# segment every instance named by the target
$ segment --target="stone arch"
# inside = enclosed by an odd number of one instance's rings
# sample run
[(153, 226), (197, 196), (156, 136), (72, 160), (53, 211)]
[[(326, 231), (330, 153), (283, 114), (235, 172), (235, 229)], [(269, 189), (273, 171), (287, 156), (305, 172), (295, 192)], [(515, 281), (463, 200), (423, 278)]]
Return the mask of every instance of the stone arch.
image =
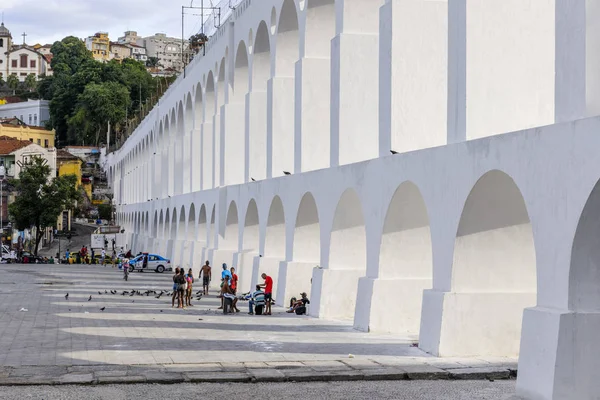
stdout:
[(163, 211), (161, 208), (160, 212), (158, 229), (156, 238), (163, 238), (164, 236), (164, 220)]
[(158, 228), (158, 213), (159, 212), (155, 211), (154, 216), (154, 220), (152, 230), (152, 235), (150, 235), (154, 238), (157, 238)]
[(177, 137), (178, 136), (183, 136), (185, 131), (184, 106), (182, 101), (180, 101), (177, 108), (176, 130)]
[(293, 77), (295, 74), (295, 64), (299, 57), (299, 33), (298, 14), (294, 0), (284, 0), (279, 16), (277, 31), (276, 70), (278, 76), (286, 76)]
[(237, 101), (245, 101), (245, 96), (248, 91), (249, 85), (249, 69), (248, 50), (245, 42), (241, 40), (238, 45), (235, 57), (233, 87), (232, 93)]
[(342, 195), (336, 208), (330, 239), (329, 269), (338, 269), (342, 270), (351, 269), (359, 269), (366, 272), (366, 233), (361, 201), (354, 189), (347, 189)]
[(197, 234), (196, 239), (197, 241), (205, 243), (207, 236), (207, 218), (206, 205), (202, 203), (198, 217), (197, 229), (196, 230)]
[(510, 176), (498, 170), (492, 170), (481, 177), (472, 189), (465, 203), (457, 232), (455, 244), (452, 279), (452, 290), (458, 292), (462, 291), (495, 292), (501, 291), (516, 292), (536, 290), (535, 250), (532, 230), (526, 206), (521, 192)]
[(170, 229), (171, 226), (170, 209), (167, 208), (165, 213), (164, 226), (163, 236), (165, 239), (169, 239)]
[(212, 236), (214, 232), (216, 216), (215, 205), (213, 205), (210, 218), (210, 223), (208, 227), (208, 233), (207, 238), (208, 236), (207, 246), (211, 244), (212, 240)]
[(271, 75), (271, 48), (270, 37), (266, 22), (265, 21), (261, 21), (258, 27), (254, 44), (253, 55), (252, 80), (252, 87), (253, 91), (258, 91), (267, 92), (267, 82)]
[(386, 299), (381, 296), (374, 295), (371, 301), (371, 313), (369, 325), (370, 330), (380, 332), (397, 332), (412, 334), (418, 334), (420, 325), (423, 290), (431, 288), (433, 272), (432, 249), (430, 226), (427, 207), (419, 189), (413, 182), (402, 182), (396, 190), (389, 204), (385, 218), (381, 240), (379, 258), (379, 279), (375, 281), (373, 292), (377, 293), (398, 291), (402, 293), (403, 299), (393, 313), (388, 313), (386, 305)]
[(187, 223), (185, 206), (182, 205), (180, 211), (179, 215), (179, 219), (177, 227), (177, 232), (176, 237), (172, 237), (174, 238), (172, 239), (185, 240), (186, 236), (186, 223)]
[(307, 0), (305, 39), (305, 57), (325, 58), (328, 59), (331, 57), (331, 41), (335, 35), (335, 24), (336, 20), (335, 7), (335, 0)]
[(260, 234), (259, 229), (259, 214), (257, 204), (255, 200), (251, 199), (247, 207), (244, 225), (243, 238), (243, 250), (258, 251), (259, 247)]
[(177, 132), (177, 126), (176, 111), (176, 107), (172, 107), (170, 114), (168, 130), (168, 137), (172, 137), (176, 136)]
[(226, 73), (226, 57), (223, 57), (220, 63), (218, 71), (217, 80), (217, 92), (218, 90), (217, 97), (217, 114), (220, 113), (220, 107), (225, 104), (225, 95)]
[(235, 201), (231, 201), (229, 205), (226, 217), (224, 229), (224, 233), (219, 244), (219, 249), (234, 250), (238, 250), (239, 219), (238, 218), (238, 210), (237, 205)]
[(276, 258), (285, 259), (286, 242), (285, 216), (282, 199), (278, 196), (275, 196), (272, 201), (269, 210), (266, 231), (264, 256), (271, 258)]
[(197, 236), (196, 231), (196, 214), (195, 207), (194, 203), (191, 203), (188, 214), (188, 218), (186, 228), (186, 240), (191, 241), (195, 240), (196, 236)]
[[(537, 288), (536, 273), (536, 258), (532, 228), (523, 196), (512, 178), (502, 171), (492, 170), (480, 177), (467, 197), (458, 226), (454, 248), (451, 289), (454, 298), (453, 305), (444, 310), (444, 318), (461, 321), (460, 325), (463, 335), (458, 342), (454, 333), (443, 329), (438, 353), (442, 355), (518, 355), (523, 309), (535, 305)], [(495, 318), (488, 318), (491, 313)]]
[(185, 113), (184, 120), (185, 121), (184, 128), (184, 134), (190, 134), (191, 131), (194, 127), (194, 113), (192, 101), (191, 93), (188, 93), (186, 99)]
[(195, 97), (194, 104), (194, 111), (195, 129), (197, 129), (204, 120), (203, 99), (202, 84), (199, 82), (196, 87)]
[(206, 104), (204, 117), (204, 121), (208, 122), (212, 122), (212, 118), (215, 113), (215, 82), (214, 78), (213, 71), (209, 71), (206, 83)]
[(321, 250), (320, 241), (320, 227), (318, 211), (315, 199), (311, 192), (306, 192), (302, 198), (297, 213), (295, 225), (293, 249), (293, 260), (300, 262), (312, 262), (319, 263)]
[(600, 234), (600, 182), (598, 182), (590, 193), (579, 219), (572, 246), (571, 254), (569, 280), (569, 310), (580, 312), (600, 312), (600, 292), (598, 288), (600, 284)]

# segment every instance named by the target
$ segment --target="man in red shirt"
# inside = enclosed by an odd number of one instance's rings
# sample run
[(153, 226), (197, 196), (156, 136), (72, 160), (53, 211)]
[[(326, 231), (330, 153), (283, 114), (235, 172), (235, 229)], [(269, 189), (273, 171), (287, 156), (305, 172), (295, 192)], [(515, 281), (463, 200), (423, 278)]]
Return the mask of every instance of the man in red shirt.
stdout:
[(273, 281), (271, 277), (264, 273), (262, 273), (261, 277), (265, 280), (264, 284), (260, 285), (260, 286), (265, 288), (264, 292), (265, 305), (266, 303), (265, 311), (265, 315), (271, 315), (272, 290), (273, 288)]

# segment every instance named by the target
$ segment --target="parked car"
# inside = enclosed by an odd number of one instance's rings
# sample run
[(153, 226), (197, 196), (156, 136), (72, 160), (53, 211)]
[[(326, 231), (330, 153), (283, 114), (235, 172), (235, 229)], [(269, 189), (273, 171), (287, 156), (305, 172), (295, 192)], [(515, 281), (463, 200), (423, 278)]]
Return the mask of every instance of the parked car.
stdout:
[[(152, 270), (159, 273), (163, 273), (165, 271), (172, 271), (172, 267), (169, 259), (167, 259), (159, 255), (146, 253), (137, 256), (130, 260), (130, 272), (139, 271)], [(144, 257), (149, 258), (147, 263), (144, 267)]]

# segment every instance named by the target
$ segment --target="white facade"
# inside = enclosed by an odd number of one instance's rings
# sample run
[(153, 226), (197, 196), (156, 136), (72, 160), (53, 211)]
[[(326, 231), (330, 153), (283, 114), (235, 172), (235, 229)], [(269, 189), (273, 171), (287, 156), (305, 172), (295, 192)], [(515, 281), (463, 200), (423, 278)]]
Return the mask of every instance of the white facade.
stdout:
[(56, 176), (56, 168), (57, 164), (56, 159), (56, 148), (44, 148), (37, 144), (31, 143), (31, 144), (16, 150), (8, 154), (0, 154), (0, 162), (6, 166), (6, 173), (8, 177), (14, 178), (18, 178), (23, 165), (31, 161), (31, 157), (40, 157), (46, 160), (47, 165), (50, 169), (50, 179)]
[(419, 347), (436, 356), (520, 356), (517, 393), (527, 399), (596, 399), (600, 389), (596, 365), (600, 355), (597, 333), (600, 329), (600, 250), (600, 158), (596, 155), (600, 144), (600, 35), (595, 32), (600, 10), (588, 1), (508, 0), (502, 2), (423, 0), (244, 0), (208, 43), (206, 57), (196, 57), (120, 150), (109, 155), (107, 168), (115, 193), (118, 222), (126, 228), (135, 251), (156, 251), (197, 272), (204, 260), (236, 265), (242, 290), (250, 289), (263, 271), (275, 278), (275, 298), (281, 303), (302, 291), (310, 292), (313, 317), (352, 320), (356, 329), (418, 336)]
[[(155, 35), (144, 38), (142, 42), (136, 43), (139, 45), (145, 47), (147, 57), (158, 57), (160, 68), (165, 69), (171, 68), (179, 71), (182, 67), (181, 52), (181, 47), (182, 43), (180, 38), (167, 37), (164, 33), (156, 33)], [(184, 40), (184, 49), (186, 49), (188, 45), (188, 41)]]
[(50, 118), (49, 107), (49, 101), (45, 100), (29, 100), (25, 102), (12, 103), (0, 105), (0, 118), (10, 118), (14, 117), (18, 118), (26, 124), (32, 126), (36, 126), (43, 127)]

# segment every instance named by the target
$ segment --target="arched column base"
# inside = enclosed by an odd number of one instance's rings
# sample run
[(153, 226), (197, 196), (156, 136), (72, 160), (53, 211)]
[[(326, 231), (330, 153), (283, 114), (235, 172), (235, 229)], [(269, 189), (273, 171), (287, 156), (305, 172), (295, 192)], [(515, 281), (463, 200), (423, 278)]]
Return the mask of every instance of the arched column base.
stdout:
[(311, 292), (314, 300), (310, 300), (312, 305), (310, 315), (326, 319), (351, 320), (355, 317), (355, 312), (359, 280), (365, 273), (360, 270), (338, 269), (330, 269), (314, 268), (313, 272)]
[(311, 295), (311, 283), (313, 271), (317, 263), (313, 262), (308, 263), (306, 262), (282, 261), (279, 265), (279, 270), (278, 275), (279, 279), (279, 283), (276, 294), (274, 294), (278, 305), (286, 307), (289, 305), (289, 301), (292, 297), (301, 298), (300, 293), (302, 292), (306, 292), (309, 299)]
[(433, 290), (426, 290), (423, 295), (422, 316), (419, 343), (421, 349), (435, 356), (446, 357), (493, 356), (506, 357), (518, 357), (523, 309), (536, 304), (536, 293), (511, 293), (507, 292), (483, 293), (469, 293), (441, 292)]
[[(388, 279), (363, 277), (359, 280), (358, 301), (361, 306), (356, 308), (354, 327), (358, 330), (370, 332), (389, 333), (397, 333), (418, 336), (420, 327), (422, 307), (423, 291), (432, 287), (432, 279), (426, 278), (400, 278)], [(394, 302), (393, 312), (390, 314), (390, 301)], [(392, 299), (397, 295), (397, 300)]]
[(600, 330), (600, 312), (576, 312), (565, 310), (535, 307), (524, 310), (521, 349), (518, 368), (517, 394), (525, 399), (546, 400), (554, 400), (572, 398), (587, 400), (596, 399), (600, 390), (600, 380), (597, 379), (600, 356), (600, 347), (597, 343)]

